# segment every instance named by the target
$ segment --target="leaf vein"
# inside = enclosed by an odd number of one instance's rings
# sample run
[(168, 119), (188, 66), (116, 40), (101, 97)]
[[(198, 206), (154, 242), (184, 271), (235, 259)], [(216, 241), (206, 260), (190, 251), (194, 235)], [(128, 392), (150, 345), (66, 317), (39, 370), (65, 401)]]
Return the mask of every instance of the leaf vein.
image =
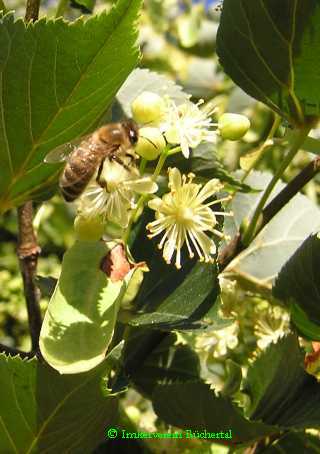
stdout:
[(32, 142), (34, 141), (32, 123), (32, 110), (31, 89), (31, 77), (33, 64), (36, 52), (37, 45), (37, 41), (35, 44), (35, 49), (34, 53), (30, 57), (30, 62), (28, 70), (27, 92), (27, 108), (29, 115), (29, 127), (30, 135)]
[(57, 37), (56, 42), (56, 43), (54, 55), (53, 76), (53, 82), (54, 94), (57, 107), (58, 107), (59, 110), (61, 107), (58, 97), (57, 92), (57, 63), (58, 45), (59, 41)]
[(241, 4), (241, 5), (247, 24), (249, 32), (249, 37), (248, 37), (244, 34), (242, 34), (243, 38), (248, 41), (249, 41), (252, 47), (258, 58), (262, 63), (265, 67), (271, 76), (280, 87), (283, 87), (287, 89), (291, 88), (278, 78), (278, 77), (273, 71), (266, 61), (258, 48), (255, 43), (253, 37), (252, 28), (251, 30), (250, 22), (242, 3)]
[(12, 389), (14, 397), (15, 403), (16, 401), (16, 406), (20, 413), (22, 417), (22, 419), (25, 423), (26, 426), (33, 436), (33, 432), (29, 424), (26, 419), (24, 414), (20, 406), (19, 402), (17, 398), (15, 387), (13, 380), (11, 378)]
[(3, 28), (7, 35), (8, 39), (9, 46), (8, 47), (7, 57), (5, 61), (1, 72), (0, 73), (0, 87), (1, 91), (0, 100), (0, 106), (1, 120), (6, 151), (8, 157), (8, 161), (11, 174), (12, 176), (14, 173), (13, 164), (11, 156), (7, 133), (6, 126), (4, 111), (4, 107), (3, 96), (4, 92), (3, 81), (3, 73), (6, 67), (11, 51), (12, 45), (12, 41), (10, 36), (6, 28), (5, 27)]
[(267, 104), (272, 105), (274, 110), (281, 114), (281, 112), (277, 105), (272, 101), (272, 99), (265, 95), (265, 94), (256, 84), (245, 72), (239, 65), (232, 55), (228, 50), (227, 47), (224, 47), (224, 51), (229, 54), (230, 59), (232, 60), (237, 68), (242, 74), (244, 78), (246, 78), (249, 83), (253, 85), (262, 98)]
[[(7, 193), (8, 195), (11, 188), (23, 173), (29, 161), (31, 160), (39, 145), (42, 144), (41, 140), (56, 119), (61, 113), (78, 88), (82, 81), (85, 77), (90, 67), (94, 65), (96, 61), (104, 49), (108, 41), (111, 40), (113, 34), (119, 31), (119, 24), (126, 19), (126, 12), (130, 8), (132, 1), (130, 1), (127, 6), (126, 10), (121, 17), (116, 17), (111, 33), (108, 34), (98, 50), (95, 54), (87, 64), (80, 76), (78, 80), (73, 87), (70, 92), (63, 105), (53, 115), (47, 125), (33, 145), (25, 160), (12, 180), (9, 186)], [(116, 11), (116, 8), (113, 10)]]
[(90, 381), (91, 377), (88, 377), (88, 379), (81, 383), (76, 387), (71, 390), (56, 406), (50, 414), (43, 422), (37, 434), (31, 444), (26, 454), (30, 454), (40, 438), (47, 427), (51, 421), (54, 417), (64, 405), (71, 396), (84, 386)]
[(273, 20), (273, 19), (265, 5), (265, 4), (264, 0), (260, 0), (261, 6), (272, 25), (274, 29), (278, 35), (287, 46), (290, 47), (290, 42), (281, 32), (279, 28), (278, 28)]
[(18, 450), (12, 438), (9, 433), (3, 420), (2, 416), (0, 416), (0, 421), (4, 429), (4, 431), (7, 436), (9, 441), (13, 447), (14, 451), (18, 454), (19, 454)]

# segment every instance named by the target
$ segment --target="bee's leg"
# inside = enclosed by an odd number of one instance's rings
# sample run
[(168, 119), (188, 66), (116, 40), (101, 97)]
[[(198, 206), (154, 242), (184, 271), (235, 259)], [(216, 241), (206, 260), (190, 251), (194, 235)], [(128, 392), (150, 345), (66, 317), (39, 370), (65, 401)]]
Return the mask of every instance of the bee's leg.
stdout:
[(97, 175), (96, 180), (97, 184), (99, 184), (103, 189), (106, 185), (106, 183), (105, 181), (100, 179), (104, 164), (106, 158), (103, 158), (99, 166)]
[(116, 155), (114, 154), (110, 156), (110, 160), (111, 159), (115, 161), (119, 164), (123, 166), (126, 170), (130, 171), (130, 168)]
[(130, 158), (130, 163), (135, 162), (137, 158), (138, 157), (136, 157), (129, 153), (127, 153), (124, 155), (128, 158)]

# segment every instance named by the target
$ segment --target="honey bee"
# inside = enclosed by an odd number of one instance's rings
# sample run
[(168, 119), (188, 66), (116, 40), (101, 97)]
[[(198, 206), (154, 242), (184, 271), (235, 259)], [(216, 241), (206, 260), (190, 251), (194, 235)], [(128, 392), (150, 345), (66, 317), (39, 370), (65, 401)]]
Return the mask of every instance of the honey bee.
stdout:
[(51, 151), (45, 158), (45, 163), (53, 163), (67, 161), (59, 181), (59, 187), (64, 198), (67, 202), (71, 202), (80, 196), (95, 173), (98, 168), (96, 180), (103, 188), (104, 184), (100, 179), (104, 162), (106, 158), (117, 162), (129, 170), (128, 166), (120, 158), (126, 156), (134, 157), (129, 152), (138, 140), (138, 127), (134, 121), (130, 119), (122, 122), (108, 124), (101, 127), (93, 133), (86, 136), (78, 141), (78, 145), (74, 144), (69, 144), (61, 146)]

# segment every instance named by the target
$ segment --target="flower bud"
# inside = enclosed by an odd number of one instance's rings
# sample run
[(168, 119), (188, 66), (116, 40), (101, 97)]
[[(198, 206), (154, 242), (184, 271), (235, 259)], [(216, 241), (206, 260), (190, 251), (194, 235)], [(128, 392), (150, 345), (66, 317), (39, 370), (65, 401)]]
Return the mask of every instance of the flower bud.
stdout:
[(156, 94), (151, 92), (145, 91), (140, 94), (131, 104), (132, 116), (134, 120), (138, 123), (143, 124), (156, 124), (161, 121), (165, 111), (165, 101), (160, 96)]
[(143, 127), (145, 128), (140, 128), (139, 133), (139, 139), (137, 144), (135, 147), (135, 152), (139, 155), (147, 160), (152, 160), (156, 159), (165, 147), (166, 145), (165, 140), (159, 129), (154, 127)]
[(246, 116), (238, 114), (230, 113), (225, 113), (219, 118), (218, 123), (218, 127), (220, 134), (223, 139), (230, 140), (238, 140), (242, 138), (250, 128), (250, 121)]
[(75, 219), (74, 224), (75, 233), (78, 240), (87, 241), (95, 241), (99, 240), (102, 236), (104, 232), (104, 226), (100, 218), (86, 217), (78, 215)]

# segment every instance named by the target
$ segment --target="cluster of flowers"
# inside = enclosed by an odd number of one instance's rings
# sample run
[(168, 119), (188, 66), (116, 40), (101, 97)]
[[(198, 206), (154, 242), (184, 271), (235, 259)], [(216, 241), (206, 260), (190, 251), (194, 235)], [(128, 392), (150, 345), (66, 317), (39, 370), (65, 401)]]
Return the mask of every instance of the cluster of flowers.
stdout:
[[(167, 155), (179, 152), (188, 160), (191, 150), (203, 142), (216, 143), (218, 133), (227, 139), (238, 139), (246, 132), (250, 124), (247, 118), (233, 114), (224, 114), (216, 125), (210, 118), (213, 112), (200, 108), (201, 103), (195, 104), (189, 101), (178, 105), (169, 97), (162, 97), (152, 92), (142, 92), (131, 105), (133, 119), (139, 124), (139, 140), (134, 150), (143, 162), (159, 159), (153, 175), (142, 176), (136, 165), (129, 162), (130, 158), (123, 157), (124, 166), (112, 160), (106, 160), (101, 175), (105, 182), (104, 188), (100, 186), (94, 177), (79, 200), (77, 224), (79, 230), (84, 223), (100, 225), (112, 223), (125, 231), (137, 217), (144, 202), (148, 201), (148, 207), (155, 211), (155, 220), (147, 225), (150, 238), (162, 235), (159, 245), (166, 263), (172, 263), (175, 254), (175, 266), (181, 268), (181, 248), (186, 245), (191, 258), (195, 251), (201, 261), (212, 262), (216, 249), (212, 235), (224, 237), (216, 228), (218, 215), (231, 215), (227, 213), (213, 211), (212, 206), (228, 199), (228, 197), (215, 198), (224, 186), (215, 178), (202, 185), (194, 182), (195, 174), (182, 175), (177, 167), (168, 169), (168, 184), (169, 192), (160, 198), (154, 195), (159, 190), (156, 181)], [(145, 167), (140, 164), (140, 170)], [(237, 124), (235, 129), (235, 119)]]

